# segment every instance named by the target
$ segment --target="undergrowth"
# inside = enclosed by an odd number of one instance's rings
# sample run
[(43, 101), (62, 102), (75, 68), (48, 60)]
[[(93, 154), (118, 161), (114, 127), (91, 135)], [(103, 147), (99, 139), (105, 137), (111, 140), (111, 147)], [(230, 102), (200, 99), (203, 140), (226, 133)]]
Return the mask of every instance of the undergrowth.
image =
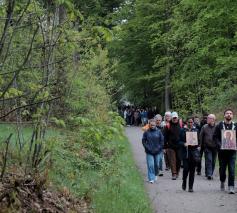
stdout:
[[(144, 190), (143, 181), (135, 166), (130, 149), (129, 144), (123, 134), (123, 120), (116, 114), (111, 112), (109, 118), (106, 122), (98, 120), (93, 120), (83, 117), (75, 117), (67, 122), (67, 128), (60, 129), (50, 128), (47, 132), (46, 139), (42, 144), (37, 166), (31, 171), (32, 167), (30, 166), (32, 155), (28, 156), (29, 144), (33, 128), (25, 126), (23, 130), (24, 145), (21, 151), (17, 143), (16, 128), (14, 125), (0, 125), (1, 132), (0, 137), (1, 141), (5, 140), (9, 133), (14, 132), (10, 145), (8, 156), (6, 174), (14, 170), (22, 174), (28, 171), (26, 174), (31, 174), (42, 178), (46, 187), (52, 187), (65, 194), (70, 194), (75, 197), (85, 199), (91, 208), (87, 211), (94, 212), (151, 212), (149, 200)], [(4, 150), (7, 145), (3, 142), (1, 146), (2, 151), (1, 155), (4, 155)]]

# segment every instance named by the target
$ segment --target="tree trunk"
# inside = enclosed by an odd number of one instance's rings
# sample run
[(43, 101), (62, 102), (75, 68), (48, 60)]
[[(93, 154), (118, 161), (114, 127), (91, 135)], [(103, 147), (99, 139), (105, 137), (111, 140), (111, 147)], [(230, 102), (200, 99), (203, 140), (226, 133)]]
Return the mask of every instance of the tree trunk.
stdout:
[(165, 110), (168, 111), (170, 110), (170, 105), (171, 107), (170, 102), (171, 104), (170, 97), (170, 70), (167, 64), (167, 68), (165, 80)]

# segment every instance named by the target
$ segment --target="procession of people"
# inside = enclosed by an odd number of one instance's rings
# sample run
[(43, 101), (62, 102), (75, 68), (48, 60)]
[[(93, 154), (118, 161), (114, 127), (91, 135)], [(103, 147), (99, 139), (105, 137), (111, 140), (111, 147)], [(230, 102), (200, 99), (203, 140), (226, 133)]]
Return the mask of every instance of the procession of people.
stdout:
[[(202, 163), (202, 156), (204, 153), (205, 165), (205, 175), (207, 180), (210, 181), (213, 179), (217, 155), (219, 162), (220, 190), (224, 191), (227, 189), (229, 194), (235, 194), (235, 174), (236, 148), (237, 125), (233, 120), (233, 111), (227, 108), (224, 112), (223, 120), (216, 124), (216, 118), (214, 114), (204, 114), (201, 122), (197, 116), (188, 117), (186, 120), (181, 119), (177, 112), (165, 112), (164, 118), (159, 114), (154, 114), (151, 118), (151, 112), (148, 119), (148, 111), (142, 109), (141, 112), (146, 111), (145, 116), (141, 116), (141, 123), (143, 131), (142, 143), (144, 147), (146, 156), (148, 182), (152, 184), (156, 181), (159, 181), (157, 176), (163, 176), (163, 163), (165, 166), (165, 170), (171, 170), (171, 180), (178, 180), (182, 168), (182, 181), (181, 188), (190, 192), (194, 192), (195, 171), (197, 175), (201, 175)], [(134, 125), (138, 125), (140, 124), (135, 122)], [(226, 174), (228, 170), (228, 176)], [(226, 179), (228, 180), (226, 185)]]

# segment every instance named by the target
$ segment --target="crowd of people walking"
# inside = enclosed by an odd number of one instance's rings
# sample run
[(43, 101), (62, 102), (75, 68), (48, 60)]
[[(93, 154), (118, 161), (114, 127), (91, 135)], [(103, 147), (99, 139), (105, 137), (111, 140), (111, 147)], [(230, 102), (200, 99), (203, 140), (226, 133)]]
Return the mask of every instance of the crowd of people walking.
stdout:
[[(225, 184), (227, 176), (226, 173), (228, 169), (228, 179), (227, 183), (228, 189), (228, 193), (235, 194), (235, 173), (237, 125), (233, 121), (233, 112), (230, 108), (224, 111), (224, 119), (217, 124), (216, 123), (216, 118), (214, 114), (204, 114), (201, 120), (196, 116), (194, 117), (189, 117), (184, 121), (179, 117), (177, 112), (166, 112), (164, 118), (159, 114), (154, 115), (151, 117), (145, 116), (146, 120), (141, 116), (141, 112), (145, 112), (143, 108), (140, 112), (141, 123), (144, 131), (142, 139), (142, 143), (145, 150), (146, 156), (148, 180), (151, 184), (157, 181), (158, 176), (163, 176), (163, 159), (164, 161), (165, 169), (171, 171), (172, 180), (176, 180), (179, 176), (182, 167), (182, 182), (181, 186), (183, 190), (186, 190), (188, 184), (188, 191), (193, 192), (195, 173), (201, 176), (202, 166), (202, 156), (204, 153), (205, 161), (205, 176), (209, 182), (213, 179), (217, 155), (219, 162), (220, 190), (224, 191), (226, 186)], [(131, 125), (127, 119), (127, 112), (125, 112), (124, 117), (128, 125)], [(139, 124), (134, 121), (134, 125)], [(142, 123), (142, 118), (144, 119)]]
[(142, 125), (143, 126), (147, 124), (148, 122), (148, 120), (152, 119), (157, 113), (157, 112), (156, 108), (150, 108), (148, 107), (142, 108), (130, 106), (127, 106), (119, 110), (119, 114), (123, 117), (125, 121), (127, 126), (138, 126)]

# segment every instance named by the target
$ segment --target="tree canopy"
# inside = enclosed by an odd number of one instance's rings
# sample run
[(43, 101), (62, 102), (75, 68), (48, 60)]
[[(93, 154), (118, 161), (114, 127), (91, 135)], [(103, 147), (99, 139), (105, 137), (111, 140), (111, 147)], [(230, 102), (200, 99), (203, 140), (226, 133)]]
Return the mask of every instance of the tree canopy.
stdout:
[(235, 107), (237, 98), (236, 93), (236, 45), (237, 3), (234, 1), (222, 1), (218, 0), (208, 1), (186, 0), (170, 0), (166, 1), (162, 0), (155, 1), (151, 0), (138, 0), (129, 6), (133, 15), (129, 17), (126, 21), (121, 22), (120, 28), (115, 30), (116, 38), (111, 45), (111, 56), (118, 59), (116, 78), (119, 78), (124, 86), (124, 91), (132, 101), (138, 104), (143, 104), (156, 105), (163, 111), (168, 108), (177, 110), (184, 114), (193, 113), (199, 113), (212, 110), (217, 112), (225, 107)]

